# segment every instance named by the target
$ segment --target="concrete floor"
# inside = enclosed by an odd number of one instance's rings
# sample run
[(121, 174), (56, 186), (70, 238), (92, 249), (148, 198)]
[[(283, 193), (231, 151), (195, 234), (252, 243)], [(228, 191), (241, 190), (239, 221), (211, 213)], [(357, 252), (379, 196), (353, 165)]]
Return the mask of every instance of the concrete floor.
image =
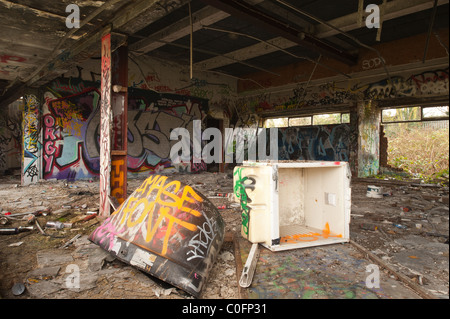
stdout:
[[(386, 299), (424, 298), (422, 294), (408, 286), (396, 274), (400, 276), (433, 297), (446, 299), (449, 295), (449, 249), (448, 244), (449, 224), (448, 187), (417, 186), (413, 183), (370, 180), (354, 180), (352, 184), (352, 197), (351, 240), (380, 261), (380, 288), (367, 289), (365, 282), (367, 276), (366, 267), (374, 262), (352, 244), (348, 243), (273, 253), (261, 247), (254, 279), (249, 289), (239, 288), (238, 281), (251, 244), (240, 236), (240, 216), (239, 207), (230, 207), (230, 202), (225, 198), (210, 198), (216, 206), (228, 205), (227, 209), (219, 210), (226, 224), (225, 229), (227, 239), (209, 276), (208, 282), (202, 293), (201, 299), (227, 299), (242, 298), (275, 299), (279, 298)], [(64, 299), (109, 298), (183, 299), (191, 297), (182, 291), (153, 279), (136, 269), (117, 260), (112, 259), (98, 247), (87, 241), (87, 236), (100, 224), (95, 218), (86, 220), (87, 212), (99, 209), (98, 181), (80, 181), (69, 183), (62, 181), (45, 181), (25, 187), (20, 186), (20, 176), (3, 176), (0, 180), (0, 208), (13, 214), (38, 211), (51, 212), (38, 217), (39, 225), (45, 225), (47, 221), (59, 220), (72, 223), (72, 228), (60, 230), (45, 230), (50, 236), (44, 236), (37, 230), (11, 235), (0, 236), (0, 297), (6, 299), (60, 298)], [(215, 192), (233, 192), (233, 182), (229, 174), (213, 173), (205, 173), (197, 175), (178, 174), (174, 177), (192, 186), (205, 195)], [(77, 265), (82, 276), (80, 289), (70, 289), (67, 284), (71, 271), (71, 265)], [(366, 197), (367, 185), (383, 186), (386, 196), (380, 199)], [(142, 183), (143, 179), (128, 179), (128, 189), (130, 193)], [(11, 220), (3, 227), (27, 226), (27, 220)], [(16, 297), (13, 293), (17, 283), (25, 284), (25, 291)], [(79, 234), (79, 238), (66, 248), (60, 247)], [(386, 270), (382, 265), (387, 265), (391, 271)]]

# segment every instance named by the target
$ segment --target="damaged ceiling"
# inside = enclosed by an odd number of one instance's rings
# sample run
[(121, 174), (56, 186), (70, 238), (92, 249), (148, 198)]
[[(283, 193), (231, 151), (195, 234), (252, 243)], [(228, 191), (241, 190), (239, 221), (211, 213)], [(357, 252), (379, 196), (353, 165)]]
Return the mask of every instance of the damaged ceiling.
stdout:
[[(233, 0), (229, 1), (211, 0), (134, 0), (87, 1), (75, 0), (49, 1), (35, 0), (0, 0), (0, 25), (2, 29), (0, 40), (0, 104), (9, 103), (20, 96), (25, 87), (38, 87), (65, 73), (70, 68), (88, 59), (99, 57), (101, 35), (111, 29), (113, 37), (113, 46), (118, 47), (127, 41), (130, 53), (136, 56), (145, 55), (169, 60), (188, 67), (192, 64), (193, 70), (214, 72), (239, 79), (256, 72), (266, 72), (278, 77), (275, 68), (305, 60), (345, 75), (345, 68), (337, 69), (319, 61), (323, 56), (349, 66), (358, 63), (358, 53), (363, 48), (370, 49), (374, 44), (392, 41), (422, 33), (437, 37), (441, 28), (448, 28), (448, 0), (444, 0), (342, 1), (337, 6), (335, 1), (325, 0), (296, 1), (292, 0)], [(369, 29), (364, 24), (366, 13), (360, 15), (358, 8), (364, 8), (371, 3), (378, 4), (382, 11), (382, 29)], [(77, 4), (80, 9), (81, 28), (67, 28), (66, 19), (70, 13), (65, 10), (69, 4)]]

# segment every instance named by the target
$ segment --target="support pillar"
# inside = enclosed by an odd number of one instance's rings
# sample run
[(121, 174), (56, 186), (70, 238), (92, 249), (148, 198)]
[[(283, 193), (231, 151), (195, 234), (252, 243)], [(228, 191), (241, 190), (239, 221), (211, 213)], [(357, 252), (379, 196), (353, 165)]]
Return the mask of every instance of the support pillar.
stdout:
[(22, 145), (21, 178), (21, 183), (23, 186), (38, 182), (42, 177), (43, 166), (41, 165), (42, 161), (42, 147), (40, 123), (41, 123), (41, 105), (38, 93), (30, 91), (23, 95), (23, 104), (22, 137), (23, 138)]
[(128, 95), (127, 91), (128, 81), (128, 50), (127, 46), (122, 46), (113, 53), (113, 60), (112, 65), (113, 69), (112, 76), (113, 89), (112, 96), (112, 107), (113, 123), (112, 140), (111, 163), (111, 196), (116, 199), (118, 204), (122, 204), (127, 199), (127, 121)]
[(110, 192), (111, 156), (111, 128), (112, 124), (111, 117), (111, 34), (109, 33), (102, 37), (101, 46), (101, 95), (100, 130), (100, 202), (99, 216), (102, 218), (106, 218), (110, 216), (110, 210), (111, 208), (109, 200)]
[(358, 177), (367, 177), (379, 174), (380, 164), (380, 156), (379, 152), (380, 146), (380, 135), (381, 115), (381, 111), (374, 101), (360, 101), (357, 106), (358, 118)]

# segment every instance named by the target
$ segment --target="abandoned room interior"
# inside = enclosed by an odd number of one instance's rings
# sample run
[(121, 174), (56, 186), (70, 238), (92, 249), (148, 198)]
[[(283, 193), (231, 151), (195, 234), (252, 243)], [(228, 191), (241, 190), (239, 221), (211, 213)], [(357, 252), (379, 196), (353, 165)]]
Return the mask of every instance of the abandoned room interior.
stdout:
[[(229, 0), (119, 0), (97, 1), (71, 0), (0, 0), (0, 299), (245, 299), (249, 300), (290, 299), (449, 299), (449, 137), (449, 0)], [(266, 311), (260, 307), (226, 309), (231, 312)]]

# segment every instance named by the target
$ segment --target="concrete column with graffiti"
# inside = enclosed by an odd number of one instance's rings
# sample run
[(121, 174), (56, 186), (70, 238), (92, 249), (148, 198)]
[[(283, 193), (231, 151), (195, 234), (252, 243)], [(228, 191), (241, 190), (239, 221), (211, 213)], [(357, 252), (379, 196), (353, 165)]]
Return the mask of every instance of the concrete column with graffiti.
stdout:
[(357, 103), (358, 115), (359, 136), (358, 137), (358, 177), (367, 177), (375, 175), (379, 173), (380, 163), (379, 149), (380, 147), (380, 134), (381, 112), (375, 102), (371, 100), (367, 101), (362, 101)]
[(102, 38), (101, 80), (101, 99), (100, 122), (100, 203), (99, 215), (102, 217), (108, 217), (110, 214), (110, 205), (109, 201), (110, 189), (111, 155), (111, 127), (112, 123), (111, 118), (111, 41), (111, 34), (105, 34)]
[(128, 81), (128, 49), (125, 45), (115, 51), (112, 56), (112, 81), (113, 85), (112, 100), (112, 110), (113, 124), (111, 149), (111, 196), (115, 198), (120, 205), (126, 200), (127, 196), (127, 133), (128, 127), (127, 123), (128, 95), (127, 89)]
[(41, 104), (38, 97), (38, 94), (29, 92), (23, 96), (24, 104), (22, 127), (23, 144), (22, 159), (21, 168), (22, 166), (21, 183), (23, 185), (27, 185), (38, 182), (42, 177), (41, 163), (42, 145), (40, 130)]

